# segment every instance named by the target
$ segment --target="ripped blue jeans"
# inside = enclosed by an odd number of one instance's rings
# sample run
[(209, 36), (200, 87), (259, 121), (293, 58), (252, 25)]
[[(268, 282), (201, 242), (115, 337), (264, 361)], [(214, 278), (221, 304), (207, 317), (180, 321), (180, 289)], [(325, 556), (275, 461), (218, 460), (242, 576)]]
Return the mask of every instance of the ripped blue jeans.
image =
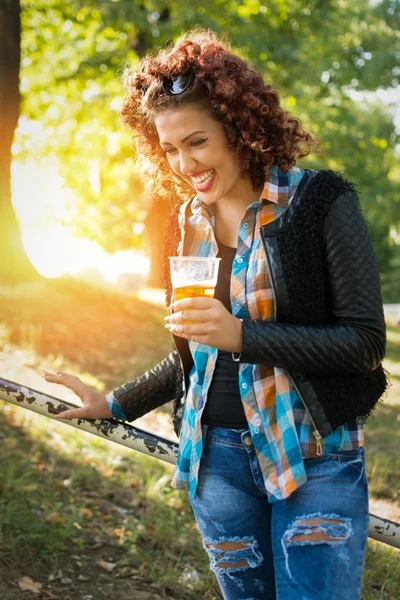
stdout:
[(330, 600), (335, 597), (344, 600), (358, 600), (361, 596), (361, 585), (368, 533), (368, 487), (366, 477), (364, 448), (341, 451), (305, 461), (308, 480), (287, 499), (272, 504), (268, 502), (257, 457), (248, 431), (210, 427), (204, 427), (205, 438), (196, 497), (190, 500), (210, 562), (225, 600)]

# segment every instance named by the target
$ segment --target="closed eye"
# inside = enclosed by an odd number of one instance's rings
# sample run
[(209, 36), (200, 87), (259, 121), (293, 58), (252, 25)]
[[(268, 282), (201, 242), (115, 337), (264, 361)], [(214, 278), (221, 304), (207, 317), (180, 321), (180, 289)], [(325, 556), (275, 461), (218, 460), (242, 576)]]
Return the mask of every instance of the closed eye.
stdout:
[[(195, 147), (201, 146), (203, 144), (208, 141), (208, 138), (202, 138), (195, 140), (191, 141), (190, 146)], [(167, 154), (172, 154), (176, 152), (176, 148), (171, 146), (172, 147), (163, 148), (164, 152)]]
[(201, 139), (195, 140), (191, 142), (191, 146), (197, 146), (201, 145), (207, 141), (209, 139), (207, 138), (203, 138)]

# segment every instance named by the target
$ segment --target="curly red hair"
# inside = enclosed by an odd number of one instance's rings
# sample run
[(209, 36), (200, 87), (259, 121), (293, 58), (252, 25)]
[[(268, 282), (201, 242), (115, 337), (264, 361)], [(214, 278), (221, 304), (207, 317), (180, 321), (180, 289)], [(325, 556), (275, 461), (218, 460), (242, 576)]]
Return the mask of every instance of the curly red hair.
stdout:
[[(124, 73), (124, 83), (127, 94), (121, 111), (122, 121), (135, 131), (138, 138), (138, 153), (149, 176), (148, 180), (153, 192), (183, 199), (193, 196), (193, 189), (171, 171), (165, 153), (159, 145), (154, 122), (155, 115), (164, 110), (195, 104), (203, 105), (212, 117), (223, 123), (230, 148), (237, 151), (242, 171), (242, 176), (251, 180), (254, 189), (258, 189), (268, 176), (271, 165), (277, 165), (282, 172), (288, 172), (296, 161), (306, 156), (319, 144), (302, 126), (301, 121), (282, 108), (278, 91), (264, 83), (263, 79), (251, 66), (232, 50), (229, 42), (222, 41), (215, 33), (205, 30), (194, 30), (187, 33), (176, 43), (162, 50), (155, 57), (149, 56), (142, 59), (139, 71), (127, 67)], [(165, 94), (165, 81), (189, 72), (194, 73), (194, 81), (188, 90), (179, 95)]]

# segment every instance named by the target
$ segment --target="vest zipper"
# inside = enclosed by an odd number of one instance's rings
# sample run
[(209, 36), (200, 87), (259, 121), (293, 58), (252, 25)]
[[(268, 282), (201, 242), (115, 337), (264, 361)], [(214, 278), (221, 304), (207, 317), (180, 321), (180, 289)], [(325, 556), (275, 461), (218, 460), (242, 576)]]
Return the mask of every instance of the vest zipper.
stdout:
[(315, 422), (305, 402), (296, 385), (293, 380), (293, 378), (289, 375), (290, 380), (292, 384), (300, 398), (307, 413), (310, 419), (310, 421), (314, 429), (312, 433), (316, 441), (316, 450), (317, 456), (322, 456), (323, 452), (322, 445), (322, 437), (315, 424)]

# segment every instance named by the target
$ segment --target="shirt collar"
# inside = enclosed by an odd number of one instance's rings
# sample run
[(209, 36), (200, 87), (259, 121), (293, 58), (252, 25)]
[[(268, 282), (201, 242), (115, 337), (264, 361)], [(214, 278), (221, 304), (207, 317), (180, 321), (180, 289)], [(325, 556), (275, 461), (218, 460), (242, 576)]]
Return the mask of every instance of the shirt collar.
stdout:
[(291, 181), (291, 170), (287, 173), (282, 173), (276, 165), (272, 165), (270, 168), (270, 177), (265, 181), (263, 190), (261, 194), (260, 201), (269, 201), (282, 207), (287, 207), (289, 200), (289, 196)]
[[(303, 173), (301, 169), (294, 167), (286, 173), (281, 172), (278, 166), (272, 165), (270, 168), (270, 173), (269, 178), (265, 181), (263, 190), (258, 201), (251, 204), (248, 209), (257, 207), (267, 201), (286, 208), (298, 184), (302, 177)], [(215, 213), (215, 207), (206, 205), (197, 195), (191, 203), (192, 213), (199, 212), (205, 209), (212, 218)]]

